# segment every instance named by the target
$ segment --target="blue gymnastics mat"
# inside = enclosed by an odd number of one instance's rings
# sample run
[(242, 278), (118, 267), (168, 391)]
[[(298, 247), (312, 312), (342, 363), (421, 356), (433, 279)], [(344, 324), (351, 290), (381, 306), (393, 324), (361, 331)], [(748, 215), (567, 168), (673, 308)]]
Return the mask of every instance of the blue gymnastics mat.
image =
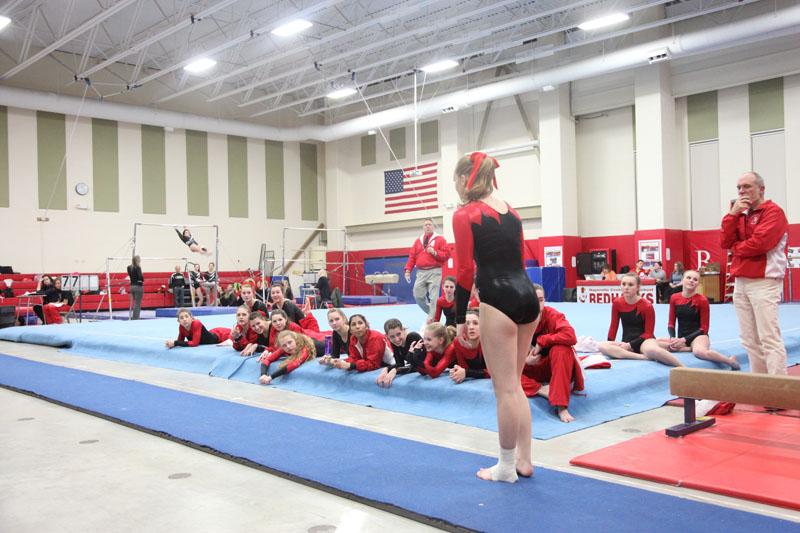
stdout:
[[(7, 328), (0, 331), (0, 339), (62, 347), (67, 351), (89, 356), (200, 373), (257, 384), (259, 365), (255, 358), (243, 358), (228, 347), (207, 346), (166, 350), (164, 340), (176, 336), (177, 324), (174, 319), (157, 319), (148, 321), (88, 323), (82, 324)], [(464, 424), (493, 431), (497, 429), (493, 394), (489, 380), (472, 380), (456, 386), (445, 375), (435, 380), (419, 375), (401, 376), (390, 389), (378, 388), (374, 382), (378, 371), (360, 374), (327, 368), (311, 363), (276, 381), (273, 386), (301, 393)], [(582, 395), (572, 395), (570, 410), (577, 420), (567, 425), (559, 421), (544, 398), (534, 398), (530, 401), (534, 419), (533, 437), (546, 439), (661, 406), (671, 398), (668, 383), (669, 367), (646, 361), (613, 361), (611, 370), (590, 370), (586, 372), (586, 389)], [(738, 341), (738, 326), (732, 305), (715, 305), (711, 307), (712, 345), (724, 353), (736, 355), (746, 369), (747, 358)], [(553, 306), (565, 312), (579, 335), (589, 335), (598, 340), (606, 337), (611, 306), (557, 303)], [(348, 315), (358, 312), (366, 315), (373, 329), (381, 329), (385, 320), (396, 316), (412, 329), (418, 329), (424, 324), (425, 316), (416, 305), (396, 305), (345, 309)], [(800, 305), (783, 305), (781, 309), (781, 320), (790, 363), (800, 363)], [(208, 327), (231, 326), (234, 321), (233, 315), (202, 316), (202, 322)], [(713, 363), (699, 360), (690, 354), (678, 354), (682, 361), (689, 366), (703, 368), (719, 368)], [(657, 334), (666, 335), (667, 306), (657, 305)], [(316, 310), (314, 315), (323, 327), (326, 323), (325, 310)]]
[[(205, 306), (198, 307), (186, 307), (191, 310), (193, 315), (197, 317), (201, 316), (218, 315), (226, 315), (235, 314), (235, 307)], [(168, 308), (160, 308), (155, 310), (155, 316), (158, 318), (176, 318), (178, 309), (177, 307), (172, 307)]]
[(0, 355), (0, 385), (119, 422), (289, 477), (297, 481), (441, 527), (453, 526), (482, 531), (578, 531), (684, 532), (797, 531), (796, 523), (537, 467), (535, 479), (522, 479), (515, 485), (479, 481), (473, 473), (494, 460), (483, 456), (368, 431), (97, 374)]

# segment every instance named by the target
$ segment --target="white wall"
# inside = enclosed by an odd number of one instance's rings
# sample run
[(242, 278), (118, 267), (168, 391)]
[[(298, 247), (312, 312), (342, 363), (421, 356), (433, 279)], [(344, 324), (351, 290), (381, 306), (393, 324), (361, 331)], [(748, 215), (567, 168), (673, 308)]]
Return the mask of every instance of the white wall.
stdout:
[[(450, 222), (453, 208), (458, 201), (453, 185), (453, 172), (458, 159), (467, 152), (475, 150), (485, 107), (470, 109), (439, 117), (440, 152), (419, 157), (419, 164), (439, 162), (438, 187), (439, 207), (431, 210), (389, 215), (384, 215), (384, 171), (394, 168), (413, 166), (413, 125), (406, 125), (406, 157), (397, 162), (391, 160), (387, 144), (379, 134), (376, 141), (376, 164), (362, 167), (360, 135), (326, 144), (326, 188), (328, 221), (331, 227), (343, 227), (418, 219), (420, 228), (424, 217), (444, 217), (444, 227), (436, 229), (452, 240)], [(515, 208), (537, 206), (541, 200), (538, 156), (533, 149), (523, 153), (497, 157), (500, 167), (497, 172), (500, 195)], [(486, 128), (483, 149), (514, 146), (531, 140), (512, 97), (493, 103)], [(420, 229), (385, 231), (378, 229), (372, 232), (354, 234), (349, 237), (348, 248), (354, 250), (381, 248), (408, 247)], [(535, 101), (526, 101), (525, 108), (534, 126), (538, 123)], [(390, 134), (386, 129), (385, 133), (387, 140)]]
[(633, 115), (631, 106), (584, 117), (580, 117), (576, 125), (576, 152), (577, 166), (579, 229), (581, 236), (596, 236), (630, 234), (636, 229), (636, 207)]
[[(92, 186), (92, 145), (91, 120), (66, 116), (67, 151), (66, 166), (67, 192), (67, 209), (46, 212), (50, 222), (37, 222), (36, 217), (46, 214), (38, 209), (36, 113), (10, 107), (8, 111), (9, 145), (10, 208), (0, 209), (0, 226), (2, 230), (2, 249), (0, 263), (11, 265), (19, 272), (95, 272), (104, 270), (106, 256), (130, 257), (133, 223), (186, 224), (217, 224), (220, 228), (220, 270), (257, 268), (260, 244), (265, 241), (280, 259), (283, 226), (314, 227), (319, 221), (300, 221), (299, 143), (284, 143), (285, 202), (286, 220), (267, 220), (264, 166), (264, 140), (248, 139), (248, 174), (249, 218), (228, 218), (227, 140), (224, 135), (208, 134), (208, 156), (210, 212), (208, 217), (187, 216), (185, 131), (179, 130), (165, 133), (167, 215), (147, 215), (142, 213), (141, 158), (140, 125), (121, 123), (118, 129), (119, 151), (120, 209), (118, 213), (94, 212), (92, 194), (80, 198), (74, 191), (75, 184), (82, 181)], [(137, 252), (144, 257), (187, 257), (204, 265), (213, 258), (192, 254), (179, 240), (171, 228), (140, 227)], [(202, 245), (214, 249), (213, 229), (199, 228), (193, 232)], [(287, 248), (297, 248), (308, 236), (308, 232), (287, 233)], [(171, 270), (176, 261), (145, 262), (145, 269)], [(318, 169), (320, 187), (324, 187), (324, 156)], [(324, 196), (320, 201), (320, 219), (324, 220)], [(124, 270), (125, 261), (115, 264), (116, 270)]]

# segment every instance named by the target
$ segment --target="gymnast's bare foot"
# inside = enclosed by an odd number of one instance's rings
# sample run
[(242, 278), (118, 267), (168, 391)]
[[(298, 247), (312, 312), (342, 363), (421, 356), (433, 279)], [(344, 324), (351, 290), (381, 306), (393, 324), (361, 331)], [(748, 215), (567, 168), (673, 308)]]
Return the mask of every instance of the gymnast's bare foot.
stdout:
[(559, 418), (562, 422), (567, 423), (571, 422), (576, 419), (571, 415), (566, 407), (562, 407), (558, 406), (557, 409), (557, 413)]
[(541, 396), (545, 398), (549, 398), (549, 384), (545, 384), (540, 387), (540, 388), (536, 393), (536, 395)]
[(528, 478), (533, 476), (533, 466), (531, 462), (518, 458), (516, 462), (516, 471), (519, 476)]

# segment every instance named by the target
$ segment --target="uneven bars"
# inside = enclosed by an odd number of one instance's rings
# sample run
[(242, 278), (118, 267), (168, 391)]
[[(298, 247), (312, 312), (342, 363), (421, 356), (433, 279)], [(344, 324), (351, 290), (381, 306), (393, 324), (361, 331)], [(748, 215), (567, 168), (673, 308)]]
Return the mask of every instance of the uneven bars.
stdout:
[(321, 231), (341, 231), (346, 232), (346, 228), (325, 228), (305, 227), (284, 227), (284, 229), (292, 230)]
[[(184, 257), (140, 257), (140, 260), (179, 260), (188, 261), (188, 258)], [(131, 260), (131, 257), (107, 257), (107, 260)]]
[(193, 224), (175, 224), (153, 223), (142, 223), (136, 222), (133, 226), (150, 226), (169, 227), (173, 228), (180, 227), (185, 227), (189, 228), (193, 227), (197, 227), (218, 228), (218, 225), (214, 224), (213, 225)]

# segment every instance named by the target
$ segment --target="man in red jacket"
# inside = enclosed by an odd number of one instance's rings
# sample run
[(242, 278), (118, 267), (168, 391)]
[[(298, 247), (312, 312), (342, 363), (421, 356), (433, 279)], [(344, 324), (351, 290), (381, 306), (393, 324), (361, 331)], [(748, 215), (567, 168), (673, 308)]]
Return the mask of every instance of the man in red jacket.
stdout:
[(445, 238), (435, 233), (433, 221), (429, 218), (424, 220), (423, 233), (414, 243), (411, 248), (408, 261), (405, 267), (405, 280), (410, 283), (412, 269), (416, 266), (417, 272), (413, 292), (416, 303), (431, 318), (435, 309), (435, 303), (439, 296), (442, 273), (442, 266), (450, 257), (449, 247)]
[(783, 210), (775, 203), (764, 198), (765, 185), (761, 176), (755, 172), (745, 172), (737, 182), (738, 198), (733, 202), (729, 213), (724, 216), (721, 225), (721, 247), (732, 251), (731, 275), (735, 278), (733, 299), (740, 327), (740, 336), (742, 344), (747, 351), (752, 372), (786, 375), (787, 354), (779, 326), (778, 310), (787, 262), (786, 249), (788, 234), (788, 222)]
[(574, 329), (562, 313), (551, 307), (545, 306), (544, 288), (540, 285), (534, 284), (540, 304), (541, 313), (539, 322), (533, 336), (531, 350), (527, 357), (521, 378), (521, 383), (526, 396), (531, 397), (538, 395), (548, 398), (550, 405), (554, 407), (561, 421), (567, 423), (575, 420), (568, 410), (571, 391), (582, 391), (584, 387), (583, 373), (573, 348), (577, 341)]

